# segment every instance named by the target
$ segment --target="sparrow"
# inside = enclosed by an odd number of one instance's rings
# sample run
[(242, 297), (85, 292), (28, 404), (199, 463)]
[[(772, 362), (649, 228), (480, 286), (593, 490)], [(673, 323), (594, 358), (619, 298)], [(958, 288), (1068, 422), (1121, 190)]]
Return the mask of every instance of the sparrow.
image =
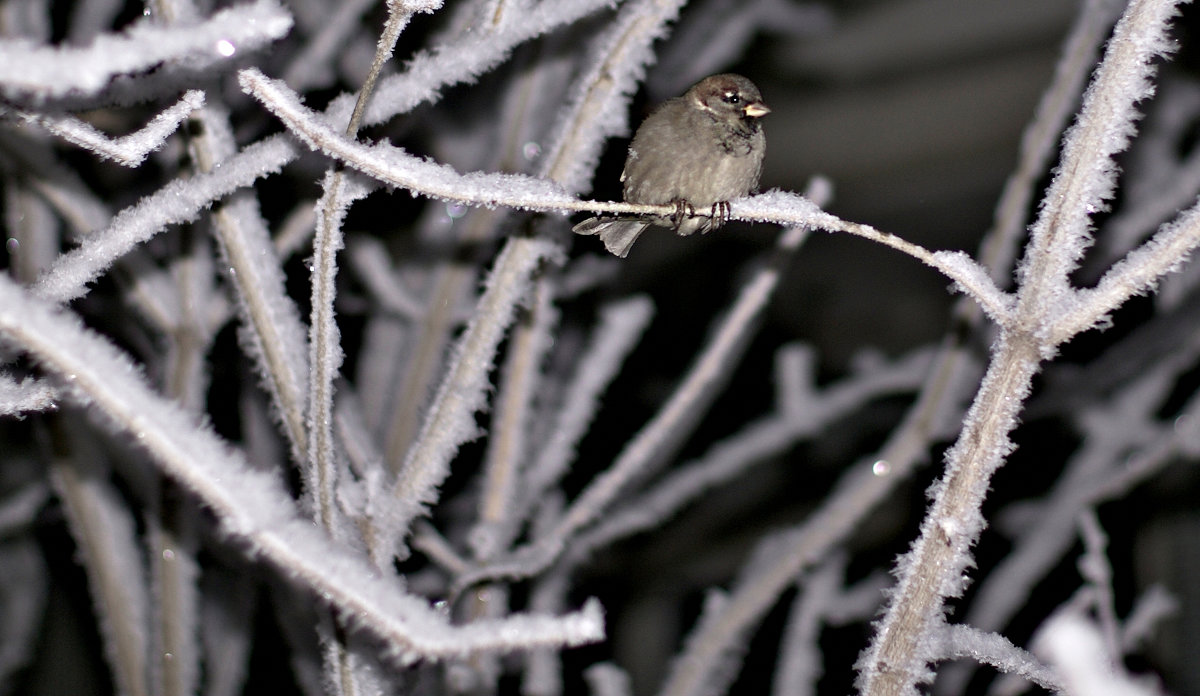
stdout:
[[(637, 237), (651, 225), (668, 228), (680, 235), (709, 232), (729, 221), (729, 200), (749, 194), (759, 183), (766, 142), (759, 120), (770, 112), (752, 81), (737, 74), (718, 74), (701, 80), (682, 95), (660, 104), (641, 124), (631, 142), (621, 177), (624, 200), (629, 203), (675, 205), (675, 212), (669, 216), (593, 217), (573, 226), (574, 233), (599, 236), (609, 252), (624, 258)], [(711, 207), (709, 215), (696, 215), (695, 208)]]

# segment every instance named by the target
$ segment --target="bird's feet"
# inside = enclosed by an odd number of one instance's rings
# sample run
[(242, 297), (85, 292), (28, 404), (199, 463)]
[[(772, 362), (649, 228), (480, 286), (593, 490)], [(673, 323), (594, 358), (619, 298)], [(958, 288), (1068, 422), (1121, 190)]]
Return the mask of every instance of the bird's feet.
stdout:
[(695, 210), (691, 203), (685, 199), (681, 198), (675, 198), (672, 203), (676, 209), (670, 218), (675, 230), (678, 231), (685, 220), (689, 219), (695, 216)]
[(710, 215), (711, 221), (711, 225), (710, 229), (715, 230), (721, 227), (730, 220), (731, 214), (731, 207), (729, 201), (718, 201), (712, 205)]

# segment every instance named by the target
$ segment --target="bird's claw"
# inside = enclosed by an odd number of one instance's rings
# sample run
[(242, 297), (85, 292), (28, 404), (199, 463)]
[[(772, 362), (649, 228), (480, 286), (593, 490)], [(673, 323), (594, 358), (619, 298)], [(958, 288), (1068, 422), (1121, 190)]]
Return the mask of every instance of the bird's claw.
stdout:
[(675, 210), (670, 219), (675, 229), (678, 230), (685, 220), (695, 216), (695, 210), (691, 203), (685, 199), (678, 198), (671, 202), (675, 205)]
[(715, 230), (719, 228), (729, 221), (731, 217), (731, 207), (729, 201), (718, 201), (712, 205), (710, 214), (711, 222), (711, 229)]
[[(714, 230), (720, 228), (731, 219), (731, 204), (727, 201), (718, 201), (712, 205), (709, 213), (710, 223), (702, 227), (702, 231)], [(695, 217), (696, 213), (693, 205), (685, 199), (678, 198), (671, 201), (675, 208), (669, 219), (678, 232), (685, 221)]]

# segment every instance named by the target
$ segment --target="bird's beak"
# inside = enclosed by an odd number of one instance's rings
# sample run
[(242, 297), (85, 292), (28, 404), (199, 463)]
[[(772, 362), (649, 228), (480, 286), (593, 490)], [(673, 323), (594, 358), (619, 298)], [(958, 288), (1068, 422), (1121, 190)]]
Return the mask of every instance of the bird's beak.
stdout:
[(768, 114), (771, 110), (766, 105), (761, 102), (753, 102), (743, 107), (743, 112), (746, 117), (755, 118), (759, 118)]

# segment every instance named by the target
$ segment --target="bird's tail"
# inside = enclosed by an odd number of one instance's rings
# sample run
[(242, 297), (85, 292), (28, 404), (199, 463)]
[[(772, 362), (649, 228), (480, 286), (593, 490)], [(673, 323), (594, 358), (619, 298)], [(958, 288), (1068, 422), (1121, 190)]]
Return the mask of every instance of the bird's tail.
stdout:
[(636, 240), (651, 223), (639, 218), (608, 218), (594, 217), (583, 221), (573, 227), (573, 232), (583, 235), (598, 235), (608, 251), (619, 257), (626, 257), (630, 248)]

